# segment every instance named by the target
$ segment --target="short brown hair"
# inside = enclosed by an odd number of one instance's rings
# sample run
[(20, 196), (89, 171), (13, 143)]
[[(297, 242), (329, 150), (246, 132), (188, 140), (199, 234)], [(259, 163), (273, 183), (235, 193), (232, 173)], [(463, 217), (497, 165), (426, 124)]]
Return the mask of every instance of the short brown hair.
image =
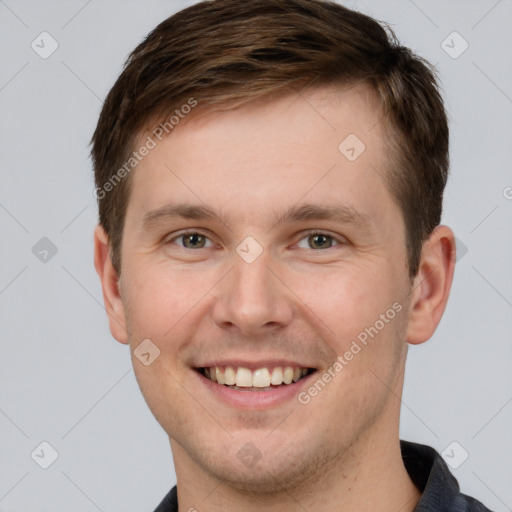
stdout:
[(380, 102), (391, 145), (394, 149), (386, 177), (390, 191), (401, 210), (405, 221), (409, 271), (412, 278), (417, 274), (423, 242), (441, 221), (442, 199), (448, 173), (448, 125), (434, 70), (429, 63), (399, 44), (391, 29), (382, 26), (372, 18), (328, 0), (210, 0), (198, 3), (179, 12), (160, 23), (130, 55), (120, 76), (106, 98), (92, 141), (92, 153), (97, 191), (109, 191), (108, 198), (98, 196), (100, 222), (108, 236), (114, 269), (121, 271), (121, 241), (131, 181), (125, 165), (124, 179), (113, 181), (131, 155), (136, 137), (145, 130), (163, 122), (176, 109), (192, 100), (201, 108), (233, 108), (256, 98), (278, 94), (285, 94), (306, 86), (350, 85), (360, 82), (371, 86)]

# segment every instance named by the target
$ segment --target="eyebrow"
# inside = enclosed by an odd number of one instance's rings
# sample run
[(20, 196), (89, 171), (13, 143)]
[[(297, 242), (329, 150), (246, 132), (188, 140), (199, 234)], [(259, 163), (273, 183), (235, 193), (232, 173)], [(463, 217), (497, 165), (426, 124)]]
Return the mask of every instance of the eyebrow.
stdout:
[(330, 220), (345, 224), (355, 224), (362, 228), (367, 227), (371, 224), (370, 216), (349, 206), (324, 206), (312, 204), (303, 204), (305, 205), (295, 206), (282, 213), (275, 213), (275, 222), (274, 227), (283, 224), (301, 221), (316, 220)]
[(142, 220), (142, 229), (148, 231), (157, 226), (161, 223), (178, 218), (195, 220), (214, 219), (224, 224), (226, 224), (221, 213), (210, 207), (206, 206), (187, 204), (169, 204), (145, 214)]
[[(272, 211), (274, 216), (271, 230), (282, 224), (313, 220), (329, 220), (345, 224), (353, 224), (360, 228), (368, 228), (371, 224), (370, 216), (349, 206), (327, 206), (311, 204), (305, 204), (298, 206), (294, 206), (283, 212)], [(222, 213), (214, 208), (204, 205), (197, 205), (185, 204), (169, 204), (145, 214), (142, 220), (142, 229), (147, 232), (160, 224), (177, 218), (195, 220), (215, 220), (227, 226), (228, 224)]]

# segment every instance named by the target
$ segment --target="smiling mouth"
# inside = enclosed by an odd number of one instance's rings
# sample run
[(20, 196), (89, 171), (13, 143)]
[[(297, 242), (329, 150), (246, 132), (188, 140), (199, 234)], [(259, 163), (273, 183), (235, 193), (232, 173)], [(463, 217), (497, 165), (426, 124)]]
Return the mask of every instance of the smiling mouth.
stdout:
[(212, 367), (205, 367), (196, 369), (202, 376), (216, 383), (234, 390), (245, 391), (267, 391), (291, 385), (303, 379), (317, 370), (313, 368), (306, 368), (286, 366), (265, 367), (256, 369), (252, 371), (249, 368), (228, 366), (224, 367), (214, 366)]

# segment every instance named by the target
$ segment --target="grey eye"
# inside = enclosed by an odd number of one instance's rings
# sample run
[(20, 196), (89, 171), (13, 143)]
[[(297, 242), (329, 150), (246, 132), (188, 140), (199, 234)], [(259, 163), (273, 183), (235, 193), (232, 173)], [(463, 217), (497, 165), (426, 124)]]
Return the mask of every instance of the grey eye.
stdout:
[(189, 233), (178, 236), (175, 241), (181, 240), (183, 242), (177, 244), (185, 248), (190, 249), (198, 249), (206, 247), (209, 240), (207, 237), (199, 233)]
[[(317, 250), (322, 249), (327, 249), (332, 247), (338, 243), (332, 236), (322, 233), (311, 233), (300, 241), (298, 245), (299, 247), (304, 248)], [(307, 246), (302, 242), (306, 241)]]

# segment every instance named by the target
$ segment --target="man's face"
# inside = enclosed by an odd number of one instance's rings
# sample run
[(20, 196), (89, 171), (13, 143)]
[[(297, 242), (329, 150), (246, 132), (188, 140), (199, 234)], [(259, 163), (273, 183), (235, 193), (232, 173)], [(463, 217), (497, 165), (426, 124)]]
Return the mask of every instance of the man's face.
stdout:
[[(343, 92), (324, 89), (185, 121), (149, 153), (134, 172), (123, 237), (120, 290), (135, 373), (148, 405), (171, 439), (176, 466), (197, 467), (240, 488), (261, 489), (298, 484), (329, 461), (349, 457), (350, 448), (376, 435), (392, 439), (397, 435), (399, 402), (406, 345), (404, 340), (411, 284), (408, 273), (403, 219), (384, 182), (387, 150), (375, 98), (365, 89), (355, 87)], [(132, 353), (145, 338), (157, 346), (161, 354), (147, 367)], [(217, 366), (228, 380), (239, 367), (239, 390), (210, 380), (203, 369)], [(287, 366), (309, 372), (296, 383), (268, 386), (268, 377), (278, 380)], [(262, 388), (246, 388), (251, 379)], [(202, 216), (205, 209), (220, 215)]]

